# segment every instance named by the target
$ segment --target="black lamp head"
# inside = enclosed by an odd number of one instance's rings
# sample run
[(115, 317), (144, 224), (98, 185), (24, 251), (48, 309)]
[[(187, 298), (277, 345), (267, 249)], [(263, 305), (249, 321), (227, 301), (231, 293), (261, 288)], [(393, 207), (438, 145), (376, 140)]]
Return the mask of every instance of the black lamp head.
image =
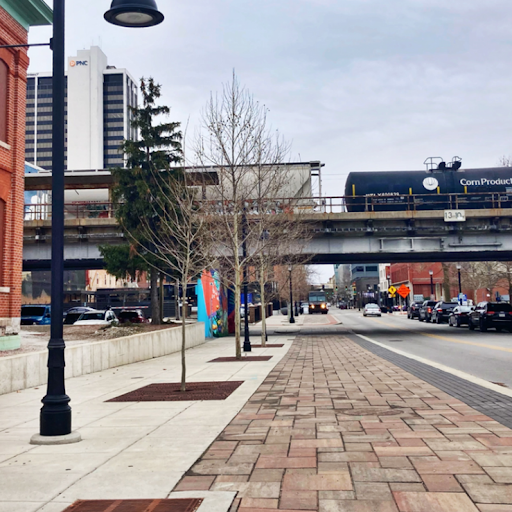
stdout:
[(111, 6), (110, 10), (106, 12), (104, 16), (105, 20), (112, 24), (125, 27), (148, 27), (158, 25), (164, 20), (164, 15), (158, 9), (155, 0), (113, 0)]

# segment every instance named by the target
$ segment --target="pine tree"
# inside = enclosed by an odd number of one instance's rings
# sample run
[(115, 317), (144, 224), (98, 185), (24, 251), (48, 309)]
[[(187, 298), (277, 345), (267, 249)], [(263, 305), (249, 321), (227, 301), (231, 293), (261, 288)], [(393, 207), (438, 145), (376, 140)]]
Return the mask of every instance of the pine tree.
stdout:
[[(142, 78), (140, 84), (142, 107), (130, 107), (131, 117), (131, 126), (137, 130), (140, 137), (136, 140), (125, 140), (121, 147), (127, 158), (125, 169), (117, 168), (112, 171), (113, 180), (112, 199), (116, 206), (116, 217), (125, 235), (136, 248), (137, 252), (149, 266), (151, 277), (151, 314), (153, 323), (159, 324), (161, 320), (157, 285), (159, 272), (168, 270), (158, 267), (159, 260), (153, 255), (155, 248), (153, 241), (146, 236), (147, 231), (140, 229), (141, 218), (151, 221), (153, 231), (158, 231), (159, 215), (154, 198), (161, 194), (162, 181), (157, 179), (158, 174), (164, 172), (170, 177), (174, 174), (180, 175), (182, 171), (179, 165), (182, 160), (182, 153), (180, 123), (174, 122), (156, 124), (156, 118), (170, 113), (169, 107), (155, 105), (161, 94), (161, 86), (151, 78), (147, 80)], [(108, 256), (110, 249), (103, 247), (104, 255)]]

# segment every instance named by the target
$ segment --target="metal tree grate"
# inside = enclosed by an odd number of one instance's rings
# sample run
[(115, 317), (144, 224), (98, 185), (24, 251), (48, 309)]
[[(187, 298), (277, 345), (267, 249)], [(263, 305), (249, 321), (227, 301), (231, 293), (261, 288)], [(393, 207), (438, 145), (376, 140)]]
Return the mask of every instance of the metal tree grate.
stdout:
[(210, 361), (208, 361), (209, 363), (226, 362), (247, 362), (266, 361), (270, 360), (273, 356), (243, 356), (242, 358), (238, 359), (235, 357), (220, 357)]
[(214, 382), (198, 382), (187, 383), (185, 392), (180, 391), (180, 383), (159, 383), (151, 384), (106, 401), (109, 402), (128, 402), (187, 401), (210, 400), (223, 400), (230, 396), (244, 381), (216, 381)]
[(131, 500), (78, 500), (62, 512), (196, 512), (201, 504), (203, 500), (190, 498), (191, 499), (157, 499), (153, 500), (149, 499)]

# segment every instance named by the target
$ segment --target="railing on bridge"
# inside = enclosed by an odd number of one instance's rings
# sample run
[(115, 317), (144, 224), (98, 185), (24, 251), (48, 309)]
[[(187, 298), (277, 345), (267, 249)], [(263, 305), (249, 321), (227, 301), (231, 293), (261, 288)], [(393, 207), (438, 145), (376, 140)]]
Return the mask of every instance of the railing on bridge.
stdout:
[[(430, 194), (355, 196), (303, 197), (299, 198), (278, 198), (260, 201), (252, 200), (245, 201), (243, 205), (248, 215), (263, 213), (269, 214), (298, 212), (325, 213), (357, 212), (411, 211), (426, 210), (501, 208), (512, 208), (512, 197), (501, 193), (470, 193), (466, 194)], [(65, 203), (65, 219), (115, 218), (115, 207), (114, 203), (91, 202)], [(26, 204), (25, 209), (25, 220), (51, 220), (51, 204)], [(214, 212), (221, 214), (233, 211), (232, 205), (213, 201), (208, 201), (213, 207)]]
[[(114, 203), (90, 202), (81, 202), (79, 203), (68, 203), (64, 205), (64, 211), (65, 219), (82, 219), (105, 218), (114, 218)], [(43, 204), (26, 204), (24, 212), (24, 220), (28, 221), (39, 220), (51, 220), (51, 203), (45, 203)]]

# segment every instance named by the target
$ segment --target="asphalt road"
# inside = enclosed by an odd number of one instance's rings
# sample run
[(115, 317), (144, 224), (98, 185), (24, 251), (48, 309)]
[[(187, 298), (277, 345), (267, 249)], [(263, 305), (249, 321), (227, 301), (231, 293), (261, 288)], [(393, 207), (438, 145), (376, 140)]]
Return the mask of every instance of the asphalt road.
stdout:
[(482, 334), (477, 330), (471, 331), (466, 327), (456, 328), (443, 324), (439, 325), (407, 319), (407, 315), (390, 314), (379, 317), (363, 317), (362, 312), (355, 310), (345, 310), (331, 309), (330, 314), (353, 332), (365, 336), (382, 344), (447, 366), (470, 374), (494, 383), (503, 383), (512, 389), (512, 334), (503, 330), (500, 334), (492, 329)]

